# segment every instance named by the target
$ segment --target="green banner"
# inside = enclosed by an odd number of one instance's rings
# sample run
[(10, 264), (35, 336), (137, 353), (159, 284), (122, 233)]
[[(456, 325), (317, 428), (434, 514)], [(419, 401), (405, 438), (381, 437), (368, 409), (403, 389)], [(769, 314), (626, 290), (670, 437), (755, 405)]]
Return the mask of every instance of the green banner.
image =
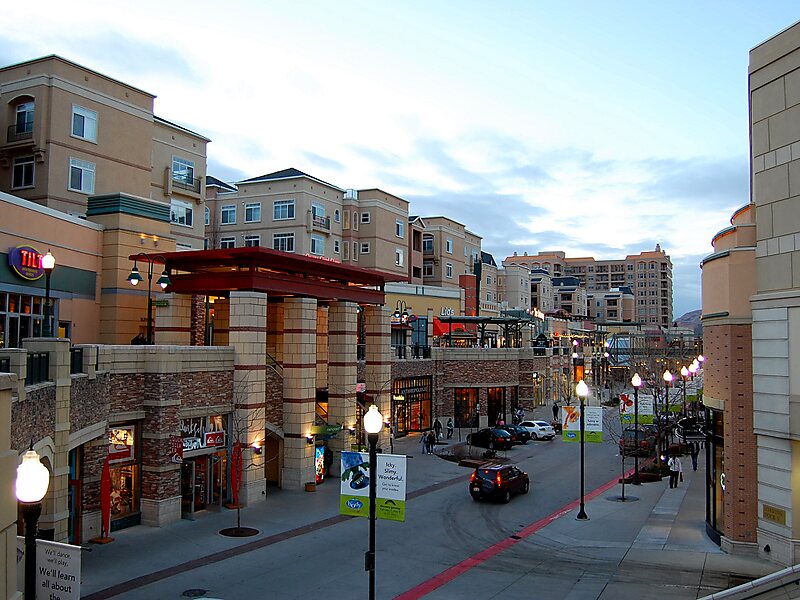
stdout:
[[(376, 457), (375, 481), (376, 487), (376, 518), (398, 521), (405, 521), (406, 469), (406, 456), (380, 453)], [(373, 474), (368, 453), (354, 452), (342, 452), (342, 473), (340, 491), (340, 513), (345, 515), (369, 517), (369, 488), (370, 478)]]

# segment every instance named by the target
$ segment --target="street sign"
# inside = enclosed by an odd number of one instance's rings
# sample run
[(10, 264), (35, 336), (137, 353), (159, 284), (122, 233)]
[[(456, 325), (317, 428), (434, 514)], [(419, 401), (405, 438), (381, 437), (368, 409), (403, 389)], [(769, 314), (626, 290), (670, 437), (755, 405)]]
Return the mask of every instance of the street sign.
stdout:
[[(376, 482), (376, 517), (388, 520), (405, 521), (406, 481), (407, 456), (403, 455), (381, 454), (376, 455), (377, 462), (375, 470)], [(368, 454), (359, 452), (341, 452), (340, 514), (369, 517), (369, 484), (373, 471)]]

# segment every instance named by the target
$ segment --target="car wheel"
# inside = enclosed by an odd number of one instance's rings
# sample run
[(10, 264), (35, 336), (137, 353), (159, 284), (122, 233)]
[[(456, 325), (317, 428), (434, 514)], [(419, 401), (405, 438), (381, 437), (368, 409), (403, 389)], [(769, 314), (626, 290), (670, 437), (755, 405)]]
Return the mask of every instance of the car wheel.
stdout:
[(503, 503), (509, 503), (511, 499), (511, 495), (510, 491), (506, 490), (502, 496), (501, 498)]
[(531, 433), (531, 439), (534, 440), (538, 440), (538, 434), (536, 433)]
[(526, 481), (522, 486), (521, 489), (521, 493), (523, 494), (527, 494), (529, 491), (529, 482)]
[(471, 494), (473, 501), (477, 502), (480, 500), (480, 496), (477, 494)]

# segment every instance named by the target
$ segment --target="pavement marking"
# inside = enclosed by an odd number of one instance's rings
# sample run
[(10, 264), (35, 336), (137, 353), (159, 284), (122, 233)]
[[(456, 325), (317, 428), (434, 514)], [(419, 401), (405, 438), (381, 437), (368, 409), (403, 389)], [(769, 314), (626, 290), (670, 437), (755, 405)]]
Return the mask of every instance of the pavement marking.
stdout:
[[(559, 509), (547, 516), (525, 527), (511, 536), (504, 539), (438, 574), (407, 591), (395, 597), (394, 600), (417, 600), (425, 596), (507, 549), (522, 540), (528, 537), (577, 508), (580, 504), (580, 498)], [(604, 493), (619, 483), (619, 476), (585, 495), (584, 502), (589, 501)], [(628, 477), (635, 471), (632, 469), (624, 475)]]

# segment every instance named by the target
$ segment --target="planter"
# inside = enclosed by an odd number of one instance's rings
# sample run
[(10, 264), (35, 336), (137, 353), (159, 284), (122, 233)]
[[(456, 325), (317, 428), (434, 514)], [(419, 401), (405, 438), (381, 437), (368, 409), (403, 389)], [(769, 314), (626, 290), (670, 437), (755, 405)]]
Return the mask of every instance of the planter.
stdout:
[(306, 483), (305, 484), (305, 491), (308, 492), (316, 492), (316, 483), (314, 482), (308, 482)]

